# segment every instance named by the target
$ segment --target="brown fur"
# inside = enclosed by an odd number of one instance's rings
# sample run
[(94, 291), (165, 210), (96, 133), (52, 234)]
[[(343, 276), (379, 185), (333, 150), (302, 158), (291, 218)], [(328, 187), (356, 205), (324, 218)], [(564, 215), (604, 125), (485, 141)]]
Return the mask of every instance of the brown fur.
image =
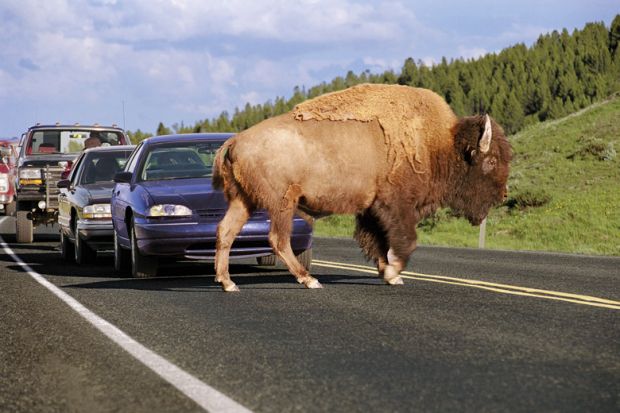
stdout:
[[(236, 289), (228, 275), (228, 255), (230, 246), (243, 223), (236, 222), (257, 208), (266, 208), (272, 219), (270, 240), (276, 254), (284, 261), (300, 283), (311, 287), (318, 284), (296, 260), (290, 248), (291, 220), (296, 208), (315, 217), (337, 213), (351, 213), (357, 215), (355, 236), (367, 257), (375, 261), (380, 272), (390, 284), (395, 280), (416, 246), (416, 224), (441, 206), (448, 206), (469, 219), (472, 224), (479, 224), (492, 206), (500, 202), (504, 196), (511, 154), (510, 146), (499, 126), (491, 121), (493, 135), (488, 153), (482, 154), (478, 144), (485, 127), (485, 117), (479, 116), (458, 119), (443, 99), (430, 91), (406, 87), (384, 85), (379, 88), (367, 88), (364, 95), (377, 91), (383, 96), (390, 95), (401, 109), (402, 126), (390, 122), (392, 138), (386, 139), (385, 122), (381, 122), (382, 111), (366, 108), (364, 113), (375, 113), (361, 120), (357, 119), (354, 111), (345, 111), (342, 120), (324, 120), (319, 116), (306, 116), (307, 120), (299, 120), (299, 111), (269, 119), (231, 138), (218, 153), (214, 167), (214, 186), (223, 190), (230, 203), (229, 210), (218, 228), (218, 250), (216, 256), (217, 277), (228, 291)], [(415, 159), (416, 167), (395, 158), (393, 153), (404, 153), (403, 159)], [(310, 107), (320, 114), (321, 103), (316, 101)], [(336, 99), (346, 107), (347, 97), (344, 93)], [(415, 135), (413, 144), (402, 144), (412, 137), (411, 130)]]
[(292, 114), (297, 120), (332, 120), (336, 121), (351, 120), (366, 122), (377, 120), (384, 131), (384, 137), (388, 150), (388, 161), (391, 166), (388, 178), (391, 181), (401, 163), (407, 162), (415, 173), (426, 173), (428, 146), (442, 141), (441, 137), (431, 136), (434, 131), (443, 131), (455, 122), (455, 116), (441, 97), (429, 90), (398, 85), (370, 84), (360, 84), (345, 90), (326, 94), (299, 104), (293, 109)]

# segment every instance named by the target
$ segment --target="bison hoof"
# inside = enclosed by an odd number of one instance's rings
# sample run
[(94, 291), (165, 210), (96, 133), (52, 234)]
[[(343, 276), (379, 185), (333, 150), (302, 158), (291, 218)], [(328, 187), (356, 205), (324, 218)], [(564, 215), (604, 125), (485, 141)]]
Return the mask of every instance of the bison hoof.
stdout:
[(388, 279), (387, 277), (385, 280), (386, 283), (390, 285), (404, 285), (403, 279), (399, 276), (396, 276)]
[(230, 281), (223, 281), (222, 284), (223, 290), (226, 292), (237, 292), (241, 291), (239, 289), (234, 282)]
[(323, 288), (319, 281), (317, 279), (313, 278), (310, 279), (304, 282), (304, 285), (309, 289), (318, 289)]

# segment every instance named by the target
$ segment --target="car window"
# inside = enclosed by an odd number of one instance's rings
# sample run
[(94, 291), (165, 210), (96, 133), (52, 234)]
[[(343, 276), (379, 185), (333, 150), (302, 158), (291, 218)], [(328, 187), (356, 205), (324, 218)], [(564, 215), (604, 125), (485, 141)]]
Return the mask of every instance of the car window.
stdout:
[(121, 132), (113, 131), (64, 130), (60, 129), (52, 129), (50, 130), (36, 130), (32, 132), (31, 138), (27, 143), (26, 154), (31, 155), (55, 153), (78, 153), (83, 150), (93, 147), (102, 146), (113, 146), (125, 144), (124, 136)]
[(84, 155), (82, 154), (77, 158), (72, 167), (68, 178), (74, 185), (77, 181), (77, 178), (80, 172), (83, 161)]
[(146, 155), (145, 160), (142, 164), (142, 170), (140, 174), (140, 180), (145, 181), (177, 179), (200, 178), (210, 178), (212, 175), (212, 169), (214, 157), (217, 150), (223, 143), (223, 141), (193, 142), (183, 142), (181, 141), (177, 143), (157, 145), (153, 146)]
[(85, 156), (83, 161), (79, 180), (79, 184), (81, 185), (106, 182), (112, 182), (115, 174), (123, 169), (131, 151), (124, 151), (122, 152), (92, 152)]
[(1, 157), (0, 161), (10, 166), (15, 164), (15, 155), (16, 153), (14, 143), (10, 142), (6, 142), (2, 141), (4, 142), (0, 142), (0, 147)]
[(139, 162), (141, 152), (143, 151), (144, 145), (143, 143), (140, 143), (133, 152), (129, 158), (126, 164), (124, 171), (133, 173), (136, 167), (138, 160)]

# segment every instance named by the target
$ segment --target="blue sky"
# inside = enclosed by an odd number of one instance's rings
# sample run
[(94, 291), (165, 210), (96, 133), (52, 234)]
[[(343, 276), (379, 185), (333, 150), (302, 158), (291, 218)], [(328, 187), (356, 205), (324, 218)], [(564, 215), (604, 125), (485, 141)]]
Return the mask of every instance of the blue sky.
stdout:
[(213, 1), (205, 0), (3, 0), (0, 4), (0, 136), (17, 136), (33, 123), (115, 123), (128, 129), (154, 132), (160, 120), (167, 125), (183, 122), (187, 125), (251, 103), (263, 103), (278, 96), (290, 97), (294, 86), (312, 86), (352, 70), (357, 73), (367, 69), (376, 74), (390, 68), (398, 72), (408, 56), (432, 64), (442, 58), (475, 57), (522, 42), (530, 46), (540, 34), (556, 30), (581, 28), (589, 21), (603, 21), (608, 27), (616, 14), (620, 13), (620, 0), (457, 1), (425, 0), (408, 1), (372, 0), (244, 0)]

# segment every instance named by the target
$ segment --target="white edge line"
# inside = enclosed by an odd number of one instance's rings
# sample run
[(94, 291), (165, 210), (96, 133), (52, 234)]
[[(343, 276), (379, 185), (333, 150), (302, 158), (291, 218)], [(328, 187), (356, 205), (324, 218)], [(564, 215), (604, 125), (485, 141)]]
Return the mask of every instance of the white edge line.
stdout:
[(0, 244), (5, 252), (27, 273), (35, 280), (63, 301), (98, 330), (134, 357), (204, 409), (210, 412), (251, 412), (251, 411), (180, 368), (138, 342), (109, 322), (95, 314), (71, 296), (47, 280), (41, 275), (34, 271), (15, 254), (0, 236)]

